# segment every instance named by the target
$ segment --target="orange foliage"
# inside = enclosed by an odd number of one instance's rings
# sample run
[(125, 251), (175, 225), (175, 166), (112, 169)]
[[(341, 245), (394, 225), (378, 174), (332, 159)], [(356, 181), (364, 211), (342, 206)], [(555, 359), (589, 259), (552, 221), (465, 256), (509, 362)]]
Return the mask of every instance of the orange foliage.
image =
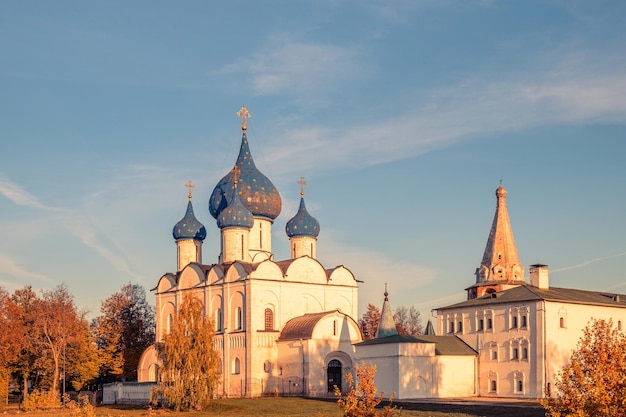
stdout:
[(626, 337), (624, 333), (614, 328), (611, 320), (593, 320), (586, 327), (576, 349), (570, 359), (570, 363), (557, 374), (555, 386), (558, 390), (557, 398), (548, 398), (542, 402), (548, 411), (548, 415), (555, 417), (574, 416), (611, 416), (615, 417), (626, 416)]

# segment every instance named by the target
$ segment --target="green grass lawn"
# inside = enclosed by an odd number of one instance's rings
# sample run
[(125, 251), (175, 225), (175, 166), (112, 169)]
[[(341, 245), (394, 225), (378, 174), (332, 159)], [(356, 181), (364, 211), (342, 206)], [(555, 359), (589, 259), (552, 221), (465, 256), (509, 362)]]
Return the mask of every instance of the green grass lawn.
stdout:
[[(258, 399), (222, 399), (214, 400), (207, 411), (174, 412), (166, 409), (149, 409), (145, 407), (117, 406), (101, 406), (96, 408), (96, 417), (177, 417), (181, 416), (190, 417), (227, 416), (244, 417), (256, 417), (260, 416), (273, 417), (285, 416), (300, 417), (342, 417), (342, 411), (336, 402), (297, 398), (262, 398)], [(57, 410), (30, 412), (29, 413), (21, 412), (14, 408), (5, 409), (5, 416), (16, 414), (22, 417), (72, 417), (70, 410)], [(404, 417), (473, 417), (467, 414), (430, 412), (402, 410), (398, 415)]]

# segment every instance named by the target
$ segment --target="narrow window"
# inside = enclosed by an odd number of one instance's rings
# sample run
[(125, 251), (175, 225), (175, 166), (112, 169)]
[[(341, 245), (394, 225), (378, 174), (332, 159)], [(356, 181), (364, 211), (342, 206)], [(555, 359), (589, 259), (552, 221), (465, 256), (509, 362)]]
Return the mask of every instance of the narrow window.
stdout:
[(622, 329), (622, 324), (621, 320), (619, 320), (617, 326), (619, 328), (617, 329), (621, 331)]
[(215, 318), (216, 331), (221, 331), (222, 325), (222, 319), (221, 308), (216, 309)]
[(517, 316), (513, 316), (512, 319), (512, 328), (517, 328), (518, 326), (518, 318)]
[(493, 328), (493, 322), (491, 318), (488, 318), (487, 321), (487, 329), (490, 330)]
[(265, 311), (265, 330), (273, 330), (274, 326), (274, 319), (273, 312), (270, 308), (266, 308)]
[(241, 259), (244, 260), (245, 260), (244, 255), (244, 237), (245, 236), (241, 235)]
[(294, 242), (293, 247), (293, 254), (292, 258), (294, 258), (295, 260), (296, 256), (296, 246)]
[(478, 331), (483, 331), (484, 329), (484, 319), (479, 319), (478, 326)]
[(527, 360), (528, 358), (528, 348), (526, 347), (525, 346), (522, 350), (522, 358), (523, 360)]
[(522, 315), (521, 318), (521, 326), (522, 328), (526, 328), (527, 326), (527, 317), (526, 315)]
[(523, 381), (519, 380), (518, 382), (517, 380), (517, 392), (519, 393), (523, 392)]
[(241, 330), (242, 328), (242, 311), (241, 307), (237, 307), (235, 313), (235, 330)]
[(173, 315), (171, 314), (168, 315), (167, 324), (166, 333), (169, 334), (171, 333), (173, 321)]
[(454, 323), (455, 322), (451, 321), (449, 323), (449, 333), (454, 333)]
[(565, 328), (565, 321), (564, 317), (560, 317), (559, 322), (559, 327), (561, 328)]
[(336, 336), (337, 334), (337, 320), (334, 320), (333, 323), (333, 335)]
[(458, 327), (457, 329), (458, 333), (462, 333), (463, 331), (463, 322), (461, 321), (458, 322)]
[(494, 380), (490, 381), (491, 384), (490, 389), (491, 392), (496, 392), (497, 390), (497, 382)]
[(519, 357), (519, 352), (518, 348), (514, 348), (513, 350), (512, 359), (517, 360)]
[(498, 358), (498, 354), (497, 347), (493, 348), (493, 349), (491, 353), (491, 359), (493, 360), (497, 360)]
[(232, 374), (240, 374), (240, 362), (239, 358), (235, 358), (232, 365)]

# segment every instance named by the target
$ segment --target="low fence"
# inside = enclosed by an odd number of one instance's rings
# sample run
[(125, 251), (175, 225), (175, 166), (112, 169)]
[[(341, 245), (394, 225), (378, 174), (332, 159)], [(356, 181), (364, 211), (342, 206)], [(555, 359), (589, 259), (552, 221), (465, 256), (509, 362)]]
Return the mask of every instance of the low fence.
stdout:
[(116, 383), (103, 384), (103, 393), (102, 404), (108, 405), (113, 404), (148, 404), (150, 401), (150, 394), (152, 387), (156, 386), (156, 383), (152, 382), (124, 382), (126, 383), (116, 382)]

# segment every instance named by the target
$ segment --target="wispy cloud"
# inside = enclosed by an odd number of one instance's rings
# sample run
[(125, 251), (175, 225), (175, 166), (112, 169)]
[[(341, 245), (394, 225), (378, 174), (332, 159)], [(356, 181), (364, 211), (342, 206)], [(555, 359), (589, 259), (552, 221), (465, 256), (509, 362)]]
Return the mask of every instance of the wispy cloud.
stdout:
[[(504, 79), (468, 79), (454, 86), (432, 90), (427, 99), (416, 96), (415, 105), (397, 116), (378, 122), (336, 127), (311, 125), (278, 133), (273, 149), (268, 152), (274, 166), (285, 172), (306, 169), (311, 172), (328, 172), (329, 168), (336, 170), (366, 167), (418, 156), (433, 150), (445, 148), (462, 141), (493, 134), (555, 124), (614, 123), (626, 123), (626, 61), (611, 59), (611, 68), (599, 70), (596, 66), (581, 65), (581, 57), (566, 59), (550, 72), (543, 74), (517, 74)], [(304, 152), (307, 156), (306, 161), (293, 156)]]
[(586, 261), (575, 265), (564, 267), (558, 268), (551, 270), (551, 273), (555, 273), (572, 270), (580, 268), (599, 262), (619, 257), (626, 255), (626, 252), (620, 253), (608, 256), (600, 257), (592, 259)]
[(9, 179), (0, 172), (0, 193), (17, 205), (29, 207), (44, 210), (50, 210), (55, 211), (59, 209), (51, 207), (46, 206), (42, 203), (34, 196), (17, 184)]
[(8, 275), (14, 277), (45, 282), (50, 282), (51, 280), (48, 276), (34, 272), (28, 270), (22, 266), (12, 257), (4, 253), (0, 253), (0, 275)]
[(260, 95), (268, 95), (309, 92), (330, 89), (335, 83), (350, 77), (355, 77), (360, 71), (357, 62), (357, 55), (354, 50), (336, 45), (307, 42), (293, 42), (276, 38), (264, 51), (225, 66), (217, 72), (224, 74), (244, 74), (254, 92)]

